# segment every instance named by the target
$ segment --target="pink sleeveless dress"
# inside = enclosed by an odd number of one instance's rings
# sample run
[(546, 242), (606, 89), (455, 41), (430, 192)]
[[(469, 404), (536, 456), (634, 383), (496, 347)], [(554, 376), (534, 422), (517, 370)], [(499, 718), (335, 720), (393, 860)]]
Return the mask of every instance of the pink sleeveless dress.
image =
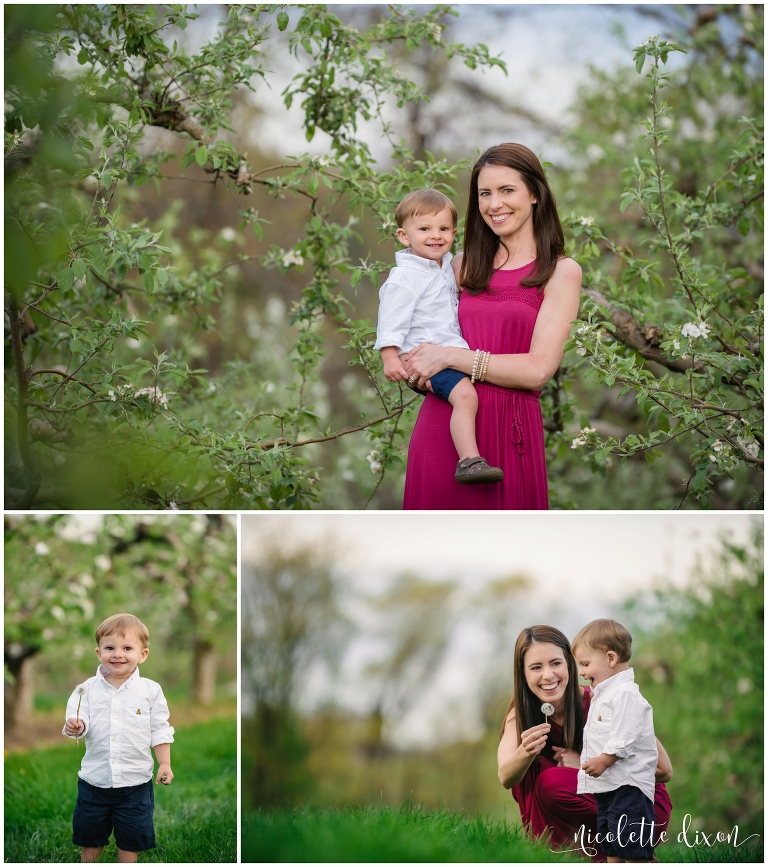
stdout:
[[(432, 394), (425, 396), (409, 445), (403, 508), (407, 510), (547, 510), (548, 498), (543, 426), (538, 392), (504, 388), (488, 383), (476, 383), (479, 404), (476, 422), (476, 436), (480, 453), (490, 465), (502, 467), (505, 477), (501, 483), (465, 486), (453, 481), (458, 456), (450, 435), (451, 404)], [(519, 284), (536, 267), (534, 262), (517, 269), (496, 271), (491, 278), (488, 291), (474, 296), (462, 292), (458, 314), (462, 334), (472, 350), (479, 349), (496, 354), (527, 353), (544, 293), (535, 287), (524, 287)]]

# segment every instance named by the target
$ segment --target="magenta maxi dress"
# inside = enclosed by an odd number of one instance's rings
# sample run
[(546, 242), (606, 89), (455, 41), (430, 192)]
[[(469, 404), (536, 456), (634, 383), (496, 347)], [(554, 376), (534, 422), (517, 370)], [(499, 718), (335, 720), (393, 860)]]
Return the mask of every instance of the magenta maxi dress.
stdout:
[[(506, 475), (501, 483), (466, 486), (455, 483), (454, 476), (458, 456), (450, 435), (451, 404), (432, 394), (425, 396), (409, 445), (403, 509), (410, 510), (545, 510), (549, 507), (542, 417), (539, 402), (539, 392), (505, 388), (488, 383), (476, 383), (479, 407), (476, 422), (476, 434), (479, 451), (491, 466), (500, 466)], [(544, 293), (536, 287), (523, 287), (519, 283), (536, 268), (534, 261), (521, 268), (495, 271), (487, 291), (476, 295), (461, 294), (458, 315), (462, 333), (471, 350), (480, 349), (496, 354), (527, 353)]]

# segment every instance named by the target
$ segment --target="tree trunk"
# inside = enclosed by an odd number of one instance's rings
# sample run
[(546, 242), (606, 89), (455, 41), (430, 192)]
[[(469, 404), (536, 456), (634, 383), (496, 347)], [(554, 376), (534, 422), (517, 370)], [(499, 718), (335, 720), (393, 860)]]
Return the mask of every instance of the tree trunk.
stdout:
[(33, 712), (34, 690), (34, 677), (33, 679), (35, 649), (23, 655), (15, 656), (6, 655), (6, 662), (9, 671), (14, 678), (14, 683), (5, 683), (5, 728), (8, 733), (15, 731), (18, 727), (29, 721)]
[(194, 650), (193, 693), (192, 698), (195, 703), (203, 705), (209, 705), (213, 703), (215, 695), (216, 677), (216, 653), (214, 647), (206, 640), (196, 639)]

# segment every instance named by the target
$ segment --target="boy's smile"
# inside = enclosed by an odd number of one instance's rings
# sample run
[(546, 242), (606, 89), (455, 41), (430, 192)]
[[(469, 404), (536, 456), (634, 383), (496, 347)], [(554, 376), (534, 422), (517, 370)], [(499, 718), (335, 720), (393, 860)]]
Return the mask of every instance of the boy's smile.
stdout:
[(580, 645), (573, 650), (579, 669), (579, 676), (588, 681), (593, 688), (618, 673), (623, 668), (627, 668), (626, 664), (618, 663), (617, 654), (613, 651), (604, 652), (585, 645)]
[(398, 240), (405, 246), (409, 246), (415, 255), (434, 261), (440, 262), (444, 254), (450, 250), (456, 235), (457, 230), (453, 222), (453, 217), (449, 208), (445, 207), (436, 214), (414, 216), (405, 220), (402, 227), (397, 230)]
[(104, 668), (108, 673), (104, 678), (115, 687), (126, 681), (133, 673), (138, 665), (144, 662), (150, 651), (144, 646), (134, 631), (129, 631), (124, 635), (111, 634), (102, 637), (96, 650), (96, 654)]

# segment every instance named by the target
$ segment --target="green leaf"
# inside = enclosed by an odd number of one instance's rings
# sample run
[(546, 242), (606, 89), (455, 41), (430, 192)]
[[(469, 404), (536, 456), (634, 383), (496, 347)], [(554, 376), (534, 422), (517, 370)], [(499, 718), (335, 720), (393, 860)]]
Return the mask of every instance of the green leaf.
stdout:
[(743, 215), (739, 218), (737, 227), (739, 232), (742, 236), (748, 236), (750, 229), (750, 222), (746, 215)]
[(82, 259), (78, 258), (73, 261), (72, 266), (72, 270), (75, 278), (79, 279), (83, 279), (87, 271), (87, 263)]
[(282, 11), (277, 16), (277, 24), (279, 32), (285, 31), (288, 25), (289, 21), (289, 17), (286, 12)]
[(197, 148), (195, 152), (195, 160), (202, 168), (207, 163), (208, 159), (208, 151), (207, 146), (203, 144)]

